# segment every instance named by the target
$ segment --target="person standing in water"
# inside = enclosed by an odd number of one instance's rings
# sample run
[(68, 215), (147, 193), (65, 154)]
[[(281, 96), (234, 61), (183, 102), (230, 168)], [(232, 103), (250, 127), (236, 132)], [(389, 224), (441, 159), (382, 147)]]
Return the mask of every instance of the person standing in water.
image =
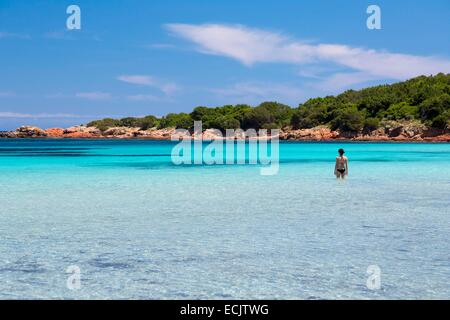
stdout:
[(339, 155), (340, 156), (336, 157), (335, 171), (336, 178), (340, 179), (344, 179), (348, 174), (348, 159), (345, 155), (344, 157), (345, 152), (342, 148), (338, 150)]

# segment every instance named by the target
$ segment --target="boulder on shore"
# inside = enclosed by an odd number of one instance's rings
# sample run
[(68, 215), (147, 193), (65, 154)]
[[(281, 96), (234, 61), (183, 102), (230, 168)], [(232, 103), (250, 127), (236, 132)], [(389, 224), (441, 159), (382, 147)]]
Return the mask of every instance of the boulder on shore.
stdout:
[(417, 121), (412, 120), (408, 121), (404, 120), (402, 121), (385, 121), (381, 124), (384, 129), (384, 133), (391, 138), (397, 138), (402, 141), (405, 138), (415, 140), (422, 136), (427, 129), (425, 125)]
[(103, 132), (103, 135), (107, 137), (120, 138), (131, 138), (136, 137), (136, 131), (137, 133), (140, 129), (141, 128), (118, 127), (113, 127), (109, 128)]
[(47, 133), (43, 130), (37, 127), (33, 126), (20, 126), (22, 127), (17, 128), (15, 132), (17, 138), (30, 138), (43, 137), (47, 137)]
[(280, 133), (280, 140), (292, 140), (315, 141), (326, 141), (335, 139), (339, 137), (339, 132), (332, 130), (324, 126), (319, 126), (313, 128), (307, 129), (303, 129), (293, 130), (295, 129), (282, 130)]
[(433, 137), (424, 137), (423, 139), (424, 141), (433, 142), (450, 142), (450, 133), (446, 133), (448, 134), (444, 134)]
[(64, 136), (62, 137), (73, 138), (94, 138), (101, 137), (101, 132), (98, 128), (94, 127), (78, 126), (74, 126), (68, 128), (64, 130)]
[(64, 129), (62, 128), (48, 128), (50, 129), (46, 129), (45, 132), (46, 133), (48, 137), (56, 138), (60, 138), (63, 137), (64, 133)]

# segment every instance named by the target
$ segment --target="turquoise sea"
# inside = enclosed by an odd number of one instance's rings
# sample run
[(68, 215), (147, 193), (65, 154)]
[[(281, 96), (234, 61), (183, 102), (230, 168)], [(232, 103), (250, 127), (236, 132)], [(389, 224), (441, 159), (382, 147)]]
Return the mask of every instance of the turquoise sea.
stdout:
[[(260, 176), (259, 165), (173, 165), (170, 156), (174, 143), (166, 142), (129, 140), (0, 140), (0, 299), (64, 298), (69, 299), (245, 299), (381, 299), (450, 298), (450, 144), (374, 143), (280, 143), (280, 167), (278, 175)], [(333, 175), (335, 152), (343, 146), (350, 161), (350, 177), (345, 181), (337, 181)], [(367, 287), (367, 268), (374, 264), (380, 268), (380, 289), (372, 290)], [(69, 266), (77, 266), (80, 271), (80, 288), (72, 291), (66, 286)]]

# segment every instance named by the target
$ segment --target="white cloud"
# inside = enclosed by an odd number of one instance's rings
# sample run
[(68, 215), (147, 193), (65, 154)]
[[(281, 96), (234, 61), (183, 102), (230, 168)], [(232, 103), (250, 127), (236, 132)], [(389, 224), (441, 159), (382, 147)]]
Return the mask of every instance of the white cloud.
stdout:
[(35, 119), (52, 118), (89, 118), (92, 116), (87, 116), (72, 114), (59, 113), (53, 114), (44, 113), (34, 114), (21, 113), (11, 112), (0, 112), (0, 118), (31, 118)]
[(67, 30), (59, 30), (57, 31), (50, 31), (43, 34), (44, 38), (58, 40), (70, 40), (74, 39), (69, 33)]
[(347, 73), (335, 73), (330, 76), (320, 79), (322, 80), (310, 86), (320, 90), (332, 92), (338, 92), (355, 85), (360, 84), (379, 79), (377, 76), (372, 75), (362, 72), (351, 72)]
[(175, 83), (162, 81), (152, 76), (146, 75), (122, 75), (117, 77), (117, 79), (123, 82), (129, 83), (131, 84), (145, 86), (155, 88), (161, 91), (167, 95), (172, 94), (180, 89)]
[[(169, 24), (165, 27), (174, 34), (190, 41), (197, 45), (197, 50), (202, 53), (230, 57), (248, 66), (258, 63), (283, 63), (299, 65), (306, 65), (320, 63), (330, 63), (349, 68), (358, 73), (359, 77), (363, 78), (390, 79), (401, 80), (424, 74), (427, 75), (442, 72), (446, 73), (450, 72), (450, 60), (442, 58), (393, 53), (349, 46), (340, 44), (312, 44), (293, 39), (278, 33), (249, 28), (239, 25), (204, 24), (200, 25), (178, 24)], [(336, 75), (337, 79), (343, 75)]]
[(154, 78), (150, 76), (136, 75), (125, 75), (117, 77), (118, 80), (129, 83), (147, 86), (154, 86), (156, 82)]
[(111, 94), (106, 92), (80, 92), (82, 93), (77, 93), (74, 95), (78, 98), (81, 98), (91, 100), (106, 100), (111, 99)]
[(276, 100), (280, 102), (291, 103), (296, 103), (306, 97), (305, 92), (300, 87), (288, 84), (257, 82), (240, 82), (226, 88), (214, 89), (209, 90), (220, 97), (230, 99), (237, 103), (249, 103), (253, 104), (268, 100)]
[(0, 39), (5, 38), (12, 38), (25, 40), (30, 39), (32, 38), (29, 36), (30, 35), (18, 33), (14, 33), (2, 31), (0, 31)]
[(137, 94), (135, 95), (131, 95), (127, 96), (127, 99), (133, 101), (157, 101), (161, 99), (157, 97), (152, 95), (144, 94)]

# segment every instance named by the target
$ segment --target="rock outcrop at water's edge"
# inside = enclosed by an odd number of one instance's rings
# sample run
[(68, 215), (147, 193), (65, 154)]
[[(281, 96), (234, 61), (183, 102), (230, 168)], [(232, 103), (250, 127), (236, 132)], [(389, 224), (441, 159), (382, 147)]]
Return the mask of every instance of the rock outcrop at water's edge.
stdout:
[[(314, 128), (293, 130), (295, 129), (285, 128), (279, 131), (279, 139), (289, 141), (377, 141), (422, 142), (450, 142), (450, 130), (429, 128), (421, 124), (410, 122), (393, 122), (385, 122), (382, 127), (371, 132), (355, 133), (334, 131), (325, 126), (319, 126)], [(68, 128), (51, 128), (44, 130), (34, 126), (22, 126), (13, 131), (0, 131), (0, 138), (64, 138), (81, 139), (85, 138), (90, 139), (137, 139), (170, 140), (176, 133), (176, 128), (170, 128), (158, 129), (154, 128), (143, 130), (139, 128), (121, 127), (112, 127), (102, 131), (95, 127), (79, 126), (75, 126)], [(211, 129), (204, 130), (201, 137), (206, 140), (224, 139), (218, 130)], [(230, 139), (243, 139), (243, 134), (237, 134)], [(268, 135), (263, 136), (259, 136), (258, 139), (270, 139), (274, 137)], [(188, 133), (179, 132), (177, 133), (179, 140)], [(192, 136), (193, 139), (200, 139), (196, 136)]]
[(42, 138), (47, 137), (47, 133), (42, 129), (37, 127), (31, 126), (22, 126), (13, 131), (0, 132), (0, 137), (3, 138)]
[(333, 131), (326, 127), (320, 126), (313, 128), (309, 129), (289, 130), (282, 130), (280, 133), (280, 139), (283, 140), (306, 141), (327, 141), (336, 139), (340, 136), (338, 131)]
[(50, 129), (46, 129), (45, 132), (47, 135), (47, 137), (56, 138), (60, 137), (64, 134), (64, 130), (66, 129), (60, 128), (48, 128)]
[(75, 126), (64, 129), (63, 134), (59, 137), (66, 138), (100, 138), (102, 137), (102, 133), (99, 129), (94, 127), (80, 126)]

